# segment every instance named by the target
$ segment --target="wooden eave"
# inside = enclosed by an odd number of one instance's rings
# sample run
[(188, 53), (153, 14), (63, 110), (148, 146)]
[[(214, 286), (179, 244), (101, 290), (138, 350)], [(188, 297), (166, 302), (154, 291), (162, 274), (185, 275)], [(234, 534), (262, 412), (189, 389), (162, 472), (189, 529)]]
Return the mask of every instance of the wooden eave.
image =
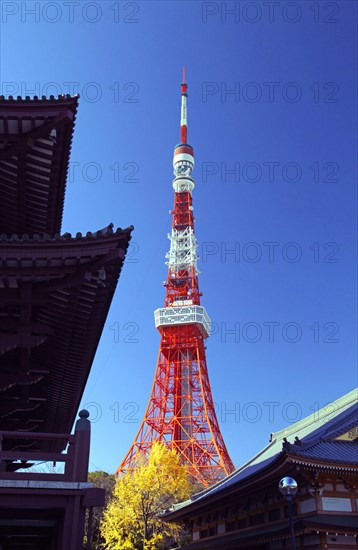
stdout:
[[(6, 238), (0, 237), (0, 429), (12, 431), (70, 432), (91, 367), (128, 246), (132, 227), (114, 232), (110, 227), (85, 237), (79, 234), (74, 239), (68, 234), (54, 238)], [(99, 279), (99, 272), (103, 267), (106, 275), (103, 285)], [(32, 444), (35, 450), (37, 443), (35, 438)]]
[(271, 463), (259, 470), (232, 485), (196, 501), (196, 499), (181, 508), (165, 513), (165, 520), (173, 521), (188, 518), (195, 514), (211, 509), (226, 505), (240, 494), (240, 498), (246, 498), (258, 488), (263, 491), (271, 482), (276, 483), (278, 479), (284, 475), (284, 472), (290, 471), (290, 464), (299, 465), (306, 469), (315, 470), (319, 469), (328, 472), (332, 472), (343, 473), (353, 475), (358, 469), (358, 464), (336, 464), (329, 462), (305, 459), (282, 451), (278, 456), (274, 457)]
[(0, 233), (10, 234), (47, 234), (51, 236), (60, 231), (61, 227), (67, 173), (78, 102), (78, 96), (72, 97), (67, 95), (58, 97), (25, 99), (0, 96)]
[(191, 502), (179, 509), (165, 513), (165, 520), (173, 521), (177, 519), (183, 519), (191, 516), (195, 513), (200, 513), (204, 510), (209, 509), (216, 508), (226, 504), (237, 496), (239, 491), (241, 496), (247, 496), (246, 494), (254, 491), (259, 484), (261, 489), (267, 485), (267, 479), (277, 476), (277, 471), (284, 467), (286, 460), (285, 454), (279, 454), (268, 466), (237, 482), (228, 487), (223, 488), (222, 490), (213, 492), (211, 495)]
[(353, 474), (358, 471), (358, 464), (344, 463), (335, 462), (327, 461), (323, 459), (321, 460), (305, 458), (295, 455), (287, 454), (287, 460), (294, 464), (299, 465), (307, 469), (313, 469), (315, 470), (319, 469), (326, 472), (331, 472), (336, 471), (339, 473), (351, 473)]

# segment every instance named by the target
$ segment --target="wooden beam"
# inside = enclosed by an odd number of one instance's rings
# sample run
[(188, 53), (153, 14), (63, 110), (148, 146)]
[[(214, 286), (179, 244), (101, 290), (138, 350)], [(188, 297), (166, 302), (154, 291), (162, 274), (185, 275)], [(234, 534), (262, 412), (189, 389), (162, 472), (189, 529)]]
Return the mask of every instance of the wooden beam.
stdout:
[(39, 408), (43, 403), (32, 404), (26, 400), (18, 399), (20, 400), (9, 401), (5, 402), (1, 400), (0, 409), (0, 418), (4, 418), (16, 412), (28, 412), (33, 411)]
[(0, 379), (0, 392), (5, 390), (16, 385), (29, 385), (35, 384), (42, 380), (44, 376), (38, 375), (29, 375), (20, 373), (16, 371), (12, 373), (2, 373)]
[[(69, 460), (67, 454), (58, 453), (54, 453), (39, 451), (14, 451), (0, 450), (0, 460), (14, 460), (12, 461), (21, 460), (29, 460), (65, 462)], [(36, 434), (33, 434), (35, 440), (36, 438)]]
[[(54, 329), (47, 325), (43, 323), (33, 320), (31, 320), (27, 326), (30, 334), (45, 335), (54, 335)], [(0, 318), (0, 333), (5, 332), (18, 332), (19, 326), (19, 320), (10, 317), (5, 318), (7, 319)]]
[(25, 154), (29, 150), (33, 148), (35, 144), (35, 140), (41, 138), (48, 136), (53, 128), (57, 126), (62, 122), (66, 120), (73, 120), (73, 113), (67, 109), (61, 113), (44, 124), (21, 135), (20, 139), (8, 147), (0, 150), (0, 161), (5, 160), (13, 156), (17, 156)]
[(24, 348), (28, 349), (31, 348), (36, 347), (42, 344), (47, 340), (47, 336), (43, 335), (13, 334), (7, 334), (1, 333), (0, 352), (0, 356), (8, 351), (19, 348)]

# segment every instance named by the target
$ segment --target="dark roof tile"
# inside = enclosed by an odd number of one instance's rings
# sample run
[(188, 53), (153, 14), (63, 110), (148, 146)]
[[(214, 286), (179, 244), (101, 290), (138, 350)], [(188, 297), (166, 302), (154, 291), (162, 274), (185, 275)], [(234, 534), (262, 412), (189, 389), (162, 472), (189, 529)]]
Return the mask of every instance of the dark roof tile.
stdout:
[(320, 441), (306, 448), (302, 449), (295, 447), (292, 454), (298, 457), (332, 463), (339, 464), (358, 464), (358, 445), (356, 442), (346, 441)]

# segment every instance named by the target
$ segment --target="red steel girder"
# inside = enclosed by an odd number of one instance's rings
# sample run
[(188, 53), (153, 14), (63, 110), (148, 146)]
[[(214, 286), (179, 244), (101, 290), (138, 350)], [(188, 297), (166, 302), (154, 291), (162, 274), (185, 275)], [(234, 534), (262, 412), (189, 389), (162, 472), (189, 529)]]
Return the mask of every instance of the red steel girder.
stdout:
[[(155, 440), (165, 442), (169, 448), (174, 449), (181, 455), (183, 462), (187, 464), (192, 477), (204, 486), (209, 486), (218, 481), (234, 469), (219, 428), (211, 392), (206, 362), (204, 340), (197, 326), (170, 327), (165, 330), (165, 345), (163, 333), (153, 385), (146, 412), (133, 444), (116, 472), (118, 474), (134, 467), (137, 452), (147, 453)], [(177, 345), (178, 340), (184, 346), (179, 349)]]

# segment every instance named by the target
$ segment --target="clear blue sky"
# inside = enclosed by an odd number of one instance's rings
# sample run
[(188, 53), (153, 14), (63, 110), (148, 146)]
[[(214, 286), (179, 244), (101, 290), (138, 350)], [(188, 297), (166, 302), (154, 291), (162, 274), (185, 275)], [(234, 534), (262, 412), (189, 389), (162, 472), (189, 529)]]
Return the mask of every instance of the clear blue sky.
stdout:
[(2, 2), (1, 77), (3, 94), (24, 95), (77, 92), (81, 95), (72, 151), (62, 231), (94, 231), (112, 222), (117, 226), (134, 225), (133, 244), (121, 276), (81, 405), (89, 408), (94, 421), (90, 469), (115, 470), (132, 442), (146, 406), (155, 369), (160, 337), (154, 326), (153, 311), (163, 305), (165, 266), (172, 201), (172, 151), (179, 138), (180, 85), (182, 65), (186, 64), (189, 86), (189, 140), (196, 153), (194, 202), (200, 259), (202, 300), (215, 325), (207, 344), (207, 359), (212, 389), (224, 438), (234, 463), (238, 466), (266, 444), (269, 434), (307, 415), (352, 389), (356, 384), (356, 266), (356, 154), (357, 146), (356, 97), (357, 2), (280, 2), (279, 6), (262, 2), (239, 2), (236, 15), (229, 13), (235, 2), (106, 2)]

